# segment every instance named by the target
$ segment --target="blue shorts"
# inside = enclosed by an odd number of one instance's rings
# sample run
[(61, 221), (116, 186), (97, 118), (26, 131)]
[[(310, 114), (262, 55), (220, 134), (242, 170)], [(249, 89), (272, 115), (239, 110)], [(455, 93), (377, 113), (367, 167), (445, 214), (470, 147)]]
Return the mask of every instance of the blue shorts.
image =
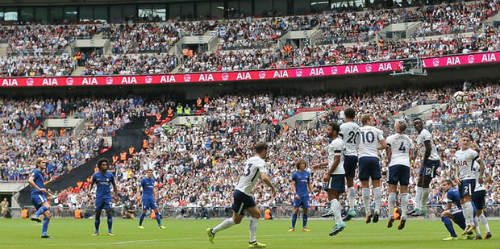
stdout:
[(31, 197), (32, 204), (34, 205), (37, 210), (41, 207), (43, 203), (47, 202), (47, 199), (45, 195), (43, 194), (32, 194)]
[(472, 196), (472, 200), (475, 206), (478, 210), (481, 210), (485, 208), (485, 202), (486, 192), (485, 190), (481, 190), (479, 191), (475, 191)]
[(235, 190), (233, 194), (234, 201), (232, 207), (233, 211), (240, 215), (243, 214), (243, 211), (249, 208), (255, 207), (257, 205), (256, 204), (253, 197), (246, 194), (238, 190)]
[(309, 208), (308, 201), (309, 203), (309, 196), (307, 195), (303, 195), (305, 196), (298, 196), (301, 198), (297, 199), (294, 198), (294, 208), (300, 208), (298, 207), (307, 208), (305, 209)]
[(325, 187), (325, 189), (326, 191), (331, 190), (333, 190), (337, 192), (338, 193), (344, 193), (345, 191), (345, 176), (342, 174), (332, 174), (329, 181)]
[(147, 210), (149, 209), (153, 210), (157, 209), (157, 208), (154, 198), (148, 198), (144, 199), (143, 197), (142, 201), (143, 205), (143, 210)]
[(109, 198), (97, 198), (95, 202), (95, 205), (96, 211), (100, 211), (104, 209), (105, 210), (112, 210), (111, 208), (111, 204), (112, 200), (109, 196)]
[(407, 186), (409, 185), (410, 171), (410, 167), (403, 165), (401, 165), (397, 164), (399, 165), (394, 165), (389, 167), (389, 172), (388, 183), (393, 185), (397, 185), (399, 183), (400, 185)]
[(426, 162), (425, 160), (424, 166), (420, 168), (419, 175), (422, 176), (428, 176), (432, 178), (436, 175), (436, 172), (437, 170), (440, 166), (440, 161), (438, 160), (427, 160)]
[(368, 180), (371, 178), (373, 180), (379, 180), (381, 177), (381, 170), (379, 162), (379, 159), (376, 157), (362, 157), (360, 158), (359, 159), (359, 177), (358, 175), (359, 180), (363, 181)]
[(465, 179), (467, 180), (462, 180), (460, 185), (459, 186), (460, 197), (463, 198), (469, 196), (473, 197), (472, 196), (473, 192), (474, 194), (475, 184), (475, 179)]
[(460, 228), (465, 229), (466, 227), (466, 222), (463, 213), (461, 209), (450, 209), (449, 211), (452, 213), (453, 217), (452, 219), (454, 223), (458, 225)]
[(344, 161), (343, 165), (345, 172), (345, 177), (354, 178), (355, 176), (355, 172), (357, 167), (358, 161), (358, 157), (356, 156), (348, 155), (344, 157)]

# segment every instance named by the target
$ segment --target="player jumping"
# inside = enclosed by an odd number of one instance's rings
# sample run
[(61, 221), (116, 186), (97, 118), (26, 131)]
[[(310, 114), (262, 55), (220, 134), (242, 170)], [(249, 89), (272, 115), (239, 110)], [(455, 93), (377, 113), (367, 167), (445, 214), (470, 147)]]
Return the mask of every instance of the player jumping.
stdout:
[(309, 198), (309, 193), (312, 192), (312, 187), (310, 177), (310, 173), (307, 171), (305, 171), (306, 165), (306, 161), (302, 159), (296, 163), (297, 170), (292, 175), (292, 179), (291, 186), (292, 190), (295, 194), (294, 201), (294, 213), (292, 217), (292, 227), (288, 232), (295, 232), (295, 226), (300, 207), (302, 207), (303, 211), (303, 231), (307, 232), (311, 231), (307, 228), (308, 212), (309, 204), (308, 206)]
[(328, 156), (328, 162), (324, 162), (313, 166), (313, 168), (317, 168), (325, 166), (328, 166), (328, 170), (323, 179), (327, 184), (325, 188), (328, 194), (328, 199), (330, 203), (330, 208), (335, 218), (335, 225), (332, 232), (328, 235), (333, 236), (344, 230), (346, 226), (342, 219), (341, 212), (342, 208), (340, 203), (338, 200), (340, 196), (345, 190), (345, 173), (343, 165), (344, 155), (344, 143), (339, 136), (340, 128), (335, 122), (328, 125), (327, 136), (332, 140), (327, 148)]
[(472, 232), (475, 228), (474, 219), (474, 210), (471, 198), (475, 190), (476, 176), (474, 165), (475, 159), (480, 164), (478, 182), (479, 184), (483, 184), (483, 180), (482, 176), (484, 172), (484, 164), (479, 155), (478, 151), (476, 151), (477, 145), (471, 145), (470, 139), (465, 135), (461, 140), (460, 149), (454, 154), (454, 163), (457, 168), (455, 171), (455, 180), (459, 182), (459, 186), (462, 208), (463, 206), (463, 212), (467, 226), (464, 234)]
[(95, 226), (95, 231), (94, 236), (98, 236), (99, 234), (100, 218), (102, 210), (106, 210), (107, 217), (108, 231), (108, 236), (115, 236), (112, 232), (112, 211), (111, 204), (112, 200), (111, 193), (111, 189), (110, 185), (114, 186), (113, 187), (114, 193), (115, 198), (118, 198), (118, 193), (117, 187), (115, 183), (114, 177), (112, 173), (107, 172), (108, 168), (108, 161), (105, 159), (99, 159), (97, 165), (99, 171), (93, 174), (92, 181), (90, 189), (93, 189), (94, 184), (97, 184), (95, 204), (96, 209)]
[(143, 178), (140, 183), (142, 190), (142, 195), (143, 211), (141, 215), (139, 220), (139, 224), (138, 229), (145, 229), (142, 225), (145, 217), (148, 210), (154, 211), (157, 222), (160, 229), (166, 229), (162, 224), (161, 219), (161, 215), (155, 201), (155, 196), (158, 196), (154, 187), (155, 181), (153, 177), (153, 169), (148, 169), (147, 172), (147, 177)]
[(437, 169), (440, 165), (440, 158), (439, 156), (431, 134), (428, 130), (423, 128), (423, 122), (420, 118), (414, 119), (414, 126), (418, 133), (417, 142), (418, 147), (421, 154), (422, 165), (420, 169), (419, 176), (417, 181), (417, 185), (414, 210), (410, 214), (414, 216), (418, 216), (425, 215), (426, 211), (426, 206), (429, 194), (429, 187), (430, 183), (436, 174)]
[[(442, 239), (446, 241), (453, 240), (458, 240), (457, 235), (453, 227), (452, 220), (456, 224), (462, 229), (465, 230), (466, 228), (466, 223), (465, 221), (460, 198), (460, 194), (458, 189), (454, 188), (452, 182), (449, 180), (444, 180), (441, 184), (441, 190), (446, 194), (447, 204), (446, 208), (441, 215), (441, 219), (451, 236)], [(472, 232), (468, 232), (466, 238), (472, 238)], [(455, 204), (456, 209), (452, 209), (452, 204)]]
[[(361, 181), (363, 202), (366, 216), (366, 223), (370, 223), (373, 217), (373, 222), (377, 223), (379, 219), (382, 193), (380, 184), (381, 170), (378, 151), (385, 149), (387, 145), (382, 131), (374, 127), (375, 123), (374, 117), (369, 114), (362, 115), (362, 126), (360, 129), (361, 139), (359, 146), (359, 180)], [(370, 192), (369, 183), (370, 177), (372, 181), (375, 206), (374, 214), (373, 215), (370, 209)]]
[(355, 114), (355, 110), (351, 108), (347, 108), (344, 112), (345, 117), (344, 122), (340, 127), (340, 136), (343, 140), (345, 147), (345, 153), (343, 166), (345, 171), (345, 175), (348, 192), (348, 198), (349, 210), (344, 218), (344, 221), (347, 221), (356, 216), (355, 205), (355, 199), (356, 191), (353, 182), (358, 162), (358, 147), (360, 140), (360, 129), (358, 125), (354, 122)]
[[(397, 185), (400, 184), (401, 208), (401, 219), (397, 229), (401, 230), (405, 227), (408, 201), (408, 187), (410, 175), (410, 170), (413, 152), (413, 141), (406, 135), (402, 133), (407, 129), (405, 121), (397, 121), (395, 124), (395, 129), (396, 133), (387, 138), (387, 146), (386, 150), (387, 160), (387, 164), (389, 168), (389, 175), (388, 179), (389, 187), (389, 195), (388, 208), (392, 213), (397, 201)], [(391, 215), (387, 226), (388, 228), (392, 227), (395, 218)]]
[(35, 214), (32, 215), (30, 219), (37, 222), (41, 222), (39, 216), (43, 214), (44, 215), (41, 238), (51, 238), (47, 233), (49, 223), (51, 218), (50, 207), (46, 195), (52, 198), (52, 196), (44, 186), (44, 177), (42, 172), (46, 169), (46, 161), (42, 158), (38, 158), (35, 162), (36, 167), (33, 172), (28, 181), (32, 189), (31, 194), (31, 199), (33, 204), (37, 210)]
[(233, 212), (233, 217), (226, 219), (214, 228), (207, 228), (206, 232), (211, 243), (214, 243), (214, 238), (216, 233), (241, 222), (244, 216), (243, 211), (247, 211), (251, 216), (249, 225), (250, 235), (249, 248), (263, 248), (267, 245), (256, 241), (256, 233), (258, 225), (258, 220), (261, 215), (252, 195), (252, 191), (259, 179), (262, 179), (265, 184), (270, 187), (273, 195), (276, 195), (276, 189), (271, 182), (269, 177), (267, 174), (265, 158), (266, 158), (268, 149), (267, 144), (263, 143), (260, 143), (255, 146), (255, 155), (247, 160), (244, 165), (244, 170), (242, 176), (241, 176), (233, 194), (234, 202), (232, 206)]

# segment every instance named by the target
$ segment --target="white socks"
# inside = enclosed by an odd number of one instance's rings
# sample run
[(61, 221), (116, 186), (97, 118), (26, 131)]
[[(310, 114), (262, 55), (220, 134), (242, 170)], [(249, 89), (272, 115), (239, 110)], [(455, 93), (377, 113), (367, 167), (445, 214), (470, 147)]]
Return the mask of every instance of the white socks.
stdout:
[(362, 195), (364, 207), (365, 207), (365, 212), (367, 216), (370, 212), (371, 214), (370, 207), (370, 189), (368, 188), (362, 188)]
[(218, 225), (212, 229), (212, 231), (214, 234), (218, 232), (219, 231), (226, 229), (236, 224), (234, 222), (232, 218), (233, 217), (226, 219), (223, 221)]
[(341, 206), (338, 200), (336, 199), (334, 199), (330, 201), (331, 207), (334, 212), (334, 216), (335, 218), (336, 224), (341, 224), (342, 222), (341, 210)]
[(250, 217), (249, 230), (250, 234), (250, 238), (249, 242), (255, 242), (256, 240), (256, 235), (258, 224), (258, 219), (252, 217), (251, 219)]
[(426, 210), (427, 208), (427, 202), (429, 194), (429, 188), (422, 188), (422, 197), (420, 205), (421, 205), (421, 210)]
[(479, 216), (480, 221), (485, 227), (487, 233), (490, 233), (490, 230), (487, 218), (485, 216), (483, 212), (480, 217)]
[(473, 207), (471, 202), (469, 201), (463, 204), (463, 213), (466, 221), (466, 225), (469, 226), (469, 225), (473, 225)]
[(479, 218), (475, 217), (474, 216), (473, 221), (475, 228), (476, 235), (481, 235), (481, 233), (479, 225), (478, 219)]
[(421, 209), (421, 205), (422, 195), (423, 188), (421, 187), (417, 187), (416, 192), (415, 200), (415, 204), (414, 209)]
[(382, 195), (381, 187), (376, 187), (373, 192), (374, 192), (375, 209), (375, 213), (380, 214), (381, 203), (381, 199)]
[(406, 219), (406, 216), (408, 208), (408, 193), (401, 193), (401, 219), (404, 220)]
[(355, 208), (355, 189), (354, 187), (350, 187), (349, 189), (348, 187), (348, 198), (349, 206), (349, 210), (354, 210)]
[(388, 198), (388, 212), (390, 217), (393, 217), (393, 214), (394, 208), (396, 204), (396, 193), (394, 192), (390, 192)]

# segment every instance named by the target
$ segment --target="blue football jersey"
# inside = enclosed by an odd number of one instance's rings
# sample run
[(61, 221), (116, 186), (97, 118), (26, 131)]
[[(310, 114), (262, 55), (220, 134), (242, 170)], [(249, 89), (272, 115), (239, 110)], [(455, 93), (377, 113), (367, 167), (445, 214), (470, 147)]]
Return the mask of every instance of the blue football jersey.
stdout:
[(310, 174), (308, 171), (298, 172), (300, 171), (295, 171), (292, 175), (292, 181), (294, 181), (295, 182), (296, 194), (300, 196), (305, 196), (309, 194), (308, 189), (308, 184), (310, 180)]
[[(44, 178), (43, 173), (38, 169), (34, 169), (32, 173), (32, 176), (36, 185), (40, 188), (45, 188), (44, 185)], [(32, 187), (32, 191), (31, 193), (32, 195), (45, 194)]]
[(142, 179), (141, 181), (141, 185), (143, 193), (143, 199), (154, 198), (154, 187), (155, 181), (154, 179), (150, 179), (146, 177), (147, 178)]
[(92, 183), (97, 185), (96, 198), (103, 198), (107, 197), (110, 198), (111, 196), (111, 185), (114, 185), (115, 181), (114, 182), (114, 177), (112, 173), (106, 172), (107, 173), (103, 174), (100, 172), (95, 172), (92, 178)]

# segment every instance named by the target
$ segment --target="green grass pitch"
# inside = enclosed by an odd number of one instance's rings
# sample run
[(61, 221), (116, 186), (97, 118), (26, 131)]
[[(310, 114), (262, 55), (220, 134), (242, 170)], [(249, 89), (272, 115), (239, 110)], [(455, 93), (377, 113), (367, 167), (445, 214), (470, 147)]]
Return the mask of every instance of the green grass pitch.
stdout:
[[(137, 219), (133, 220), (115, 219), (113, 225), (114, 238), (103, 234), (98, 237), (91, 236), (95, 220), (52, 219), (49, 228), (49, 233), (53, 238), (46, 240), (40, 239), (41, 224), (27, 220), (15, 219), (0, 219), (0, 248), (39, 248), (64, 249), (93, 248), (144, 248), (148, 249), (157, 248), (188, 248), (227, 249), (247, 248), (248, 238), (248, 220), (217, 234), (214, 244), (210, 244), (205, 233), (205, 228), (214, 226), (219, 223), (221, 219), (201, 220), (180, 220), (164, 219), (165, 230), (158, 229), (154, 220), (144, 220), (145, 230), (137, 229)], [(493, 235), (493, 239), (480, 241), (473, 240), (441, 241), (448, 234), (440, 220), (409, 220), (405, 229), (401, 231), (397, 230), (397, 225), (390, 229), (386, 228), (386, 220), (382, 220), (376, 224), (367, 224), (359, 220), (348, 222), (346, 230), (334, 237), (328, 237), (333, 221), (329, 220), (309, 220), (309, 228), (313, 231), (308, 233), (298, 230), (292, 233), (287, 231), (291, 223), (287, 218), (282, 220), (260, 221), (257, 236), (258, 240), (267, 244), (267, 248), (281, 249), (359, 248), (376, 249), (374, 248), (392, 249), (419, 248), (432, 249), (437, 248), (466, 249), (500, 248), (500, 222), (496, 220), (490, 220), (490, 225)], [(101, 231), (107, 231), (106, 217), (101, 220)], [(298, 227), (301, 227), (301, 219), (297, 220)]]

